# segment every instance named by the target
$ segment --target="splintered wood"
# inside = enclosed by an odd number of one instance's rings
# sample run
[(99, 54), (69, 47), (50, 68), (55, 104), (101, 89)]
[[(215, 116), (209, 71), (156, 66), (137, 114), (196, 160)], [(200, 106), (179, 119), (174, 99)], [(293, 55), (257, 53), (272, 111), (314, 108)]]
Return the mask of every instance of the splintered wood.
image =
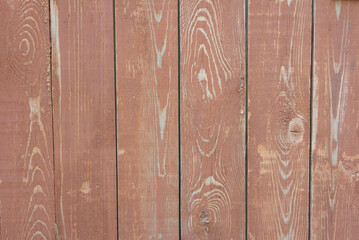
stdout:
[(67, 0), (0, 0), (0, 240), (26, 239), (112, 239), (128, 240), (137, 239), (231, 240), (258, 239), (357, 239), (359, 235), (359, 82), (358, 50), (359, 34), (359, 2), (347, 0), (283, 0), (279, 1), (219, 0)]

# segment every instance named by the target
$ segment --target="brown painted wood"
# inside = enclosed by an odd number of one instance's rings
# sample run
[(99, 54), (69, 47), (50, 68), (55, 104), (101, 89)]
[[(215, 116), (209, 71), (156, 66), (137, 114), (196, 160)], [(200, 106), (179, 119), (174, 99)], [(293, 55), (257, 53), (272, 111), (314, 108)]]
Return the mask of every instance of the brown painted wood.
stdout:
[(15, 1), (0, 1), (0, 151), (0, 239), (55, 239), (54, 219), (54, 187), (53, 166), (51, 92), (49, 14), (47, 1), (34, 0), (28, 1), (17, 0)]
[(357, 59), (359, 55), (358, 45), (359, 35), (359, 2), (317, 0), (315, 8), (314, 59), (312, 134), (312, 169), (313, 173), (312, 180), (312, 222), (311, 227), (312, 239), (357, 239), (359, 235), (359, 224), (358, 220), (359, 212), (359, 136), (359, 97), (358, 93), (359, 85), (358, 79), (359, 75), (359, 67)]
[(58, 233), (61, 239), (116, 239), (117, 233), (116, 198), (116, 163), (114, 63), (113, 24), (113, 4), (111, 0), (93, 1), (69, 1), (51, 0), (51, 26), (53, 53), (52, 59), (53, 63), (52, 71), (53, 75), (54, 107), (54, 137), (56, 177), (56, 217), (58, 228)]
[(244, 1), (231, 0), (229, 1), (183, 0), (180, 7), (181, 53), (181, 161), (182, 168), (181, 185), (181, 230), (183, 239), (245, 239), (245, 111), (245, 23)]
[(131, 239), (179, 239), (179, 220), (178, 138), (178, 65), (177, 0), (128, 0), (126, 1), (116, 1), (116, 48), (117, 70), (117, 110), (118, 120), (117, 124), (118, 144), (118, 182), (119, 238), (124, 240)]
[(284, 1), (249, 1), (248, 78), (248, 239), (308, 239), (309, 176), (310, 96), (311, 31), (311, 9), (312, 2), (308, 0), (288, 0)]

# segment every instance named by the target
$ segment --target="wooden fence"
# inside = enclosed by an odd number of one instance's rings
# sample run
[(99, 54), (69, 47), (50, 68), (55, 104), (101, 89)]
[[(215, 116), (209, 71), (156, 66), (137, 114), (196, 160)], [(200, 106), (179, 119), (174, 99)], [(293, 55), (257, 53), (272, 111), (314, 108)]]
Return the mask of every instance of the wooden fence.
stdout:
[(185, 239), (341, 239), (359, 239), (359, 60), (359, 1), (307, 0), (49, 0), (0, 0), (0, 240), (27, 239)]

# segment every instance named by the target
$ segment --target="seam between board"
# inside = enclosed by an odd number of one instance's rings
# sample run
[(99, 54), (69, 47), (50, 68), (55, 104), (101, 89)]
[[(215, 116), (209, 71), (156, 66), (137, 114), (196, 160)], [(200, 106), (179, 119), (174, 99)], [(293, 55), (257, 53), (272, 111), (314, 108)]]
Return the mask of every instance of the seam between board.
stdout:
[(181, 240), (182, 238), (181, 214), (181, 161), (181, 77), (180, 71), (181, 69), (181, 48), (180, 27), (180, 0), (178, 0), (177, 3), (177, 27), (178, 41), (177, 45), (178, 51), (178, 82), (178, 156), (179, 154), (178, 163), (178, 172), (179, 200), (178, 209), (179, 229), (179, 239)]
[(309, 139), (309, 177), (309, 185), (308, 183), (309, 188), (308, 193), (309, 191), (308, 202), (308, 239), (310, 240), (311, 238), (311, 206), (312, 191), (311, 193), (312, 187), (312, 136), (313, 138), (312, 131), (312, 124), (313, 118), (312, 120), (313, 106), (313, 82), (314, 64), (313, 66), (314, 60), (314, 26), (315, 0), (312, 0), (312, 5), (311, 3), (312, 8), (311, 15), (312, 13), (311, 20), (311, 57), (310, 62), (311, 60), (310, 69), (310, 114)]
[(49, 75), (51, 91), (50, 90), (51, 97), (50, 95), (51, 107), (51, 119), (52, 141), (52, 145), (53, 151), (52, 155), (53, 159), (53, 183), (54, 191), (53, 189), (54, 201), (54, 217), (55, 237), (56, 235), (58, 240), (59, 238), (57, 223), (57, 216), (56, 211), (57, 213), (56, 196), (56, 172), (55, 163), (56, 165), (55, 156), (55, 143), (54, 126), (55, 128), (54, 119), (53, 88), (53, 71), (52, 62), (53, 64), (52, 57), (53, 53), (52, 44), (52, 40), (51, 19), (51, 0), (47, 1), (48, 5), (48, 16), (49, 38), (49, 69)]
[(116, 225), (117, 239), (119, 240), (119, 211), (118, 204), (119, 206), (118, 191), (118, 186), (119, 188), (118, 179), (118, 130), (117, 121), (118, 117), (117, 112), (117, 63), (116, 54), (117, 50), (116, 45), (116, 4), (115, 0), (113, 0), (113, 39), (114, 59), (113, 63), (114, 69), (114, 91), (115, 111), (115, 150), (116, 158), (115, 156), (116, 164), (115, 162), (116, 172), (116, 192), (115, 190), (116, 198)]
[(245, 239), (248, 239), (248, 37), (249, 33), (248, 32), (249, 10), (249, 0), (245, 0), (245, 77), (246, 94), (245, 101), (245, 109), (246, 107), (245, 114), (246, 115), (245, 122)]

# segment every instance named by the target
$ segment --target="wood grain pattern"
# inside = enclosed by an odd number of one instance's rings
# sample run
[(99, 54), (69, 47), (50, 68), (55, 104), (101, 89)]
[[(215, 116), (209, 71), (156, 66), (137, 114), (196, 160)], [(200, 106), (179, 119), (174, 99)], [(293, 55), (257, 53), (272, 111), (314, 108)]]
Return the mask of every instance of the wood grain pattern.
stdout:
[(309, 141), (310, 103), (310, 72), (311, 50), (311, 8), (312, 2), (308, 0), (289, 0), (285, 1), (257, 1), (249, 3), (248, 76), (248, 239), (308, 239), (309, 171)]
[(116, 47), (117, 69), (118, 155), (118, 178), (119, 238), (124, 240), (131, 239), (179, 239), (179, 218), (178, 145), (178, 51), (177, 12), (178, 8), (176, 0), (126, 0), (124, 1), (116, 1)]
[(245, 96), (245, 28), (244, 1), (194, 0), (183, 0), (180, 7), (181, 57), (181, 166), (182, 171), (181, 182), (181, 229), (183, 239), (245, 239), (245, 233)]
[(54, 117), (54, 135), (56, 190), (56, 217), (58, 228), (59, 239), (116, 239), (117, 233), (116, 198), (116, 158), (115, 123), (114, 56), (113, 31), (113, 4), (111, 0), (94, 1), (69, 1), (51, 0), (51, 26), (53, 53), (52, 57), (53, 67)]
[(0, 148), (0, 239), (55, 239), (54, 218), (54, 197), (53, 157), (52, 144), (52, 127), (50, 61), (49, 18), (48, 1), (34, 0), (23, 1), (18, 0), (14, 1), (0, 1)]
[(355, 1), (328, 1), (318, 0), (315, 5), (314, 64), (312, 130), (312, 169), (313, 173), (312, 192), (312, 223), (311, 227), (312, 239), (357, 239), (359, 235), (359, 224), (358, 220), (359, 212), (359, 154), (358, 150), (359, 142), (359, 96), (357, 92), (359, 85), (358, 79), (359, 75), (358, 55), (359, 27), (359, 3)]
[[(314, 42), (311, 42), (312, 0), (251, 1), (241, 0), (85, 0), (0, 0), (0, 240), (19, 239), (180, 239), (190, 240), (249, 239), (307, 239), (310, 232), (310, 239), (356, 239), (359, 234), (359, 106), (358, 83), (359, 2), (348, 0), (316, 0), (314, 12)], [(245, 46), (246, 2), (248, 2), (248, 80), (246, 80)], [(311, 67), (311, 44), (313, 44), (313, 63)], [(247, 177), (245, 159), (246, 153), (248, 162)], [(245, 189), (247, 179), (247, 206)]]

